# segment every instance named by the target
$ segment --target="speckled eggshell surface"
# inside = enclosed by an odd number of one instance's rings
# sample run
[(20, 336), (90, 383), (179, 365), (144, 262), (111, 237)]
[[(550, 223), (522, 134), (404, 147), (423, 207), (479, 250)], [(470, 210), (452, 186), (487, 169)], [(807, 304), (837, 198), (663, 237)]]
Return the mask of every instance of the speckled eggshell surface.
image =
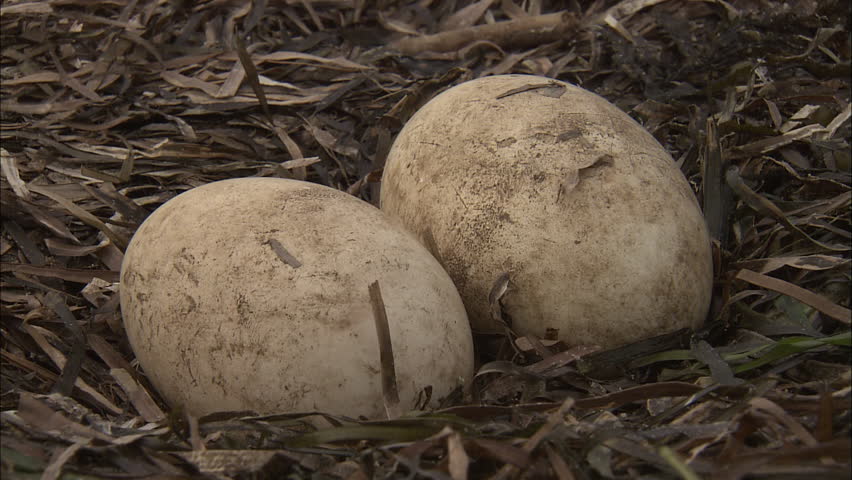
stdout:
[(455, 86), (432, 99), (409, 120), (393, 143), (382, 177), (381, 208), (413, 231), (442, 263), (460, 291), (475, 330), (499, 331), (489, 312), (488, 294), (498, 277), (507, 272), (511, 283), (501, 302), (515, 332), (543, 337), (549, 329), (557, 329), (559, 338), (572, 345), (589, 344), (612, 347), (702, 323), (709, 306), (713, 278), (709, 238), (699, 206), (689, 184), (664, 148), (640, 125), (605, 99), (573, 85), (540, 76), (504, 75), (481, 78)]
[(431, 385), (433, 402), (473, 375), (473, 350), (470, 329), (460, 297), (443, 268), (413, 236), (391, 222), (378, 209), (338, 190), (306, 182), (268, 178), (222, 180), (196, 188), (177, 196), (152, 213), (133, 237), (122, 265), (120, 298), (125, 328), (135, 354), (152, 383), (172, 406), (180, 405), (195, 415), (232, 410), (253, 410), (259, 413), (319, 411), (372, 418), (384, 416), (378, 341), (368, 287), (378, 280), (387, 312), (402, 410), (411, 409), (420, 390)]

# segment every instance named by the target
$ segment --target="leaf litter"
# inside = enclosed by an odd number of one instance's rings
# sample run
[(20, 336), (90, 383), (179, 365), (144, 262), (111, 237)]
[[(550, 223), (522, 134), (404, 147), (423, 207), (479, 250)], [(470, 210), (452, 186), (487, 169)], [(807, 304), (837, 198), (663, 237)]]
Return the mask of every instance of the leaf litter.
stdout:
[[(89, 479), (124, 478), (561, 478), (848, 478), (850, 473), (850, 217), (852, 185), (849, 16), (845, 2), (796, 0), (777, 4), (763, 1), (601, 0), (587, 2), (515, 1), (383, 1), (86, 2), (6, 1), (0, 9), (0, 204), (2, 208), (0, 317), (2, 474), (11, 478)], [(181, 192), (220, 179), (253, 176), (296, 178), (329, 185), (376, 204), (382, 166), (394, 135), (421, 105), (448, 87), (486, 74), (531, 73), (572, 82), (602, 95), (639, 120), (673, 155), (701, 199), (713, 237), (716, 278), (713, 305), (706, 325), (696, 332), (680, 331), (604, 352), (591, 345), (571, 348), (551, 338), (517, 337), (507, 321), (505, 337), (477, 337), (480, 370), (474, 381), (436, 411), (407, 413), (413, 406), (395, 404), (393, 376), (384, 371), (390, 420), (366, 421), (313, 412), (258, 416), (250, 412), (225, 412), (195, 419), (166, 406), (136, 364), (121, 328), (116, 286), (124, 247), (149, 212)], [(508, 276), (497, 280), (491, 306), (501, 319), (500, 296), (511, 284)], [(382, 310), (377, 287), (373, 306)]]

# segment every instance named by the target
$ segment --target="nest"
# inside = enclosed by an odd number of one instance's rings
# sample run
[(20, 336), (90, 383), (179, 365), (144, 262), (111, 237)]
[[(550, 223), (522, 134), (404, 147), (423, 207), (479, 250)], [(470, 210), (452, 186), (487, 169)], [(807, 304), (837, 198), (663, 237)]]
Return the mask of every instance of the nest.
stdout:
[[(730, 478), (848, 478), (850, 471), (850, 131), (850, 25), (848, 5), (840, 1), (509, 1), (232, 0), (200, 2), (51, 0), (4, 2), (0, 10), (2, 266), (2, 386), (0, 422), (3, 474), (15, 478), (70, 479), (144, 478)], [(209, 182), (233, 177), (272, 176), (320, 182), (376, 204), (383, 163), (395, 134), (414, 112), (436, 94), (465, 80), (502, 73), (536, 74), (568, 81), (600, 94), (637, 119), (668, 149), (695, 189), (714, 240), (716, 284), (712, 309), (704, 329), (667, 335), (608, 351), (568, 346), (533, 337), (478, 338), (480, 369), (467, 394), (452, 398), (439, 410), (372, 422), (312, 412), (261, 416), (231, 411), (196, 419), (164, 404), (137, 365), (122, 330), (117, 291), (118, 271), (130, 236), (149, 213), (176, 194)]]

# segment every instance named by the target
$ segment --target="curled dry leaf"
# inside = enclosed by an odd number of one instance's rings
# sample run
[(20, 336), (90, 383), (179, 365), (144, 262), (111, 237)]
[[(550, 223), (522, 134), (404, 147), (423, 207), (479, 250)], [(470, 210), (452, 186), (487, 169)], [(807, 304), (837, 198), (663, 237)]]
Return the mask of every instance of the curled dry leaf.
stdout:
[(764, 275), (747, 269), (742, 269), (737, 273), (736, 278), (740, 279), (759, 286), (787, 295), (815, 308), (821, 312), (838, 321), (848, 324), (852, 321), (852, 311), (845, 307), (840, 306), (821, 295), (816, 294), (798, 286), (782, 280)]

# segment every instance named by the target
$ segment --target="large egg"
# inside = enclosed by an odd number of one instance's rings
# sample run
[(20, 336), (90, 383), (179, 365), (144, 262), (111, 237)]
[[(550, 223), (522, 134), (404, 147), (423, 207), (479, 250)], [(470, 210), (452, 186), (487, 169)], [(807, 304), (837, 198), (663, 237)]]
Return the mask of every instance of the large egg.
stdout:
[(440, 259), (461, 293), (476, 331), (500, 330), (490, 311), (488, 294), (501, 276), (508, 273), (509, 287), (499, 302), (514, 331), (544, 337), (551, 329), (569, 345), (588, 344), (612, 347), (702, 323), (709, 306), (713, 278), (710, 241), (700, 208), (686, 179), (663, 147), (633, 119), (601, 97), (576, 86), (548, 78), (520, 75), (484, 77), (455, 86), (432, 99), (409, 120), (393, 143), (382, 177), (381, 209), (402, 221)]
[(318, 411), (377, 419), (384, 415), (379, 343), (368, 285), (378, 281), (387, 314), (401, 409), (413, 409), (416, 399), (430, 386), (433, 402), (452, 391), (473, 374), (473, 352), (470, 328), (462, 302), (447, 273), (414, 236), (389, 221), (380, 210), (338, 190), (310, 183), (270, 178), (247, 178), (216, 182), (182, 193), (153, 212), (132, 238), (122, 265), (120, 297), (124, 323), (133, 351), (153, 384), (169, 403), (197, 415), (229, 410), (251, 410), (261, 413)]

